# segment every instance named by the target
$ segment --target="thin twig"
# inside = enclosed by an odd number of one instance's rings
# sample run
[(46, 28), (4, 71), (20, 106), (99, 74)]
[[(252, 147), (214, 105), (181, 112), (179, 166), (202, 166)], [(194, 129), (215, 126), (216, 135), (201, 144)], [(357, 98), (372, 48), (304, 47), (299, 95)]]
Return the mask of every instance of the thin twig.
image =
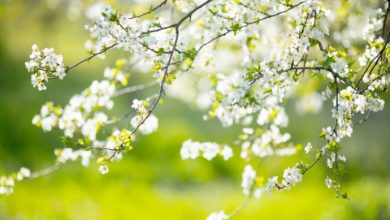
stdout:
[(66, 68), (66, 72), (67, 72), (76, 67), (80, 65), (85, 62), (86, 62), (99, 55), (102, 54), (118, 45), (120, 43), (115, 43), (111, 45), (112, 46), (107, 47), (100, 51), (89, 56), (75, 64), (70, 66)]

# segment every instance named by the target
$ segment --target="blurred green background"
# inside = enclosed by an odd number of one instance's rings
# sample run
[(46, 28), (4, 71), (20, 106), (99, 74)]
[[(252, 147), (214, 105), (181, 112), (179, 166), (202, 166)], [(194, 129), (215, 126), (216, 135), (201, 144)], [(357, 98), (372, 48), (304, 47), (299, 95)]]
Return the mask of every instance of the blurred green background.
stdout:
[[(89, 168), (82, 167), (79, 162), (69, 163), (53, 174), (17, 184), (14, 195), (0, 198), (0, 219), (205, 219), (210, 212), (222, 209), (229, 213), (245, 199), (240, 190), (241, 174), (244, 163), (238, 159), (226, 162), (219, 158), (211, 162), (201, 159), (193, 161), (181, 161), (179, 153), (182, 141), (188, 138), (201, 141), (211, 140), (227, 144), (236, 138), (239, 128), (223, 129), (217, 121), (203, 122), (201, 112), (195, 111), (177, 100), (167, 98), (164, 104), (157, 111), (160, 121), (159, 132), (138, 139), (135, 149), (126, 155), (123, 160), (112, 164), (108, 175), (100, 175), (94, 162)], [(83, 45), (87, 36), (82, 26), (87, 22), (81, 17), (73, 21), (68, 19), (66, 7), (51, 8), (43, 1), (0, 0), (0, 176), (15, 171), (22, 166), (37, 170), (50, 166), (54, 161), (53, 150), (61, 146), (57, 132), (46, 134), (31, 124), (32, 116), (39, 112), (41, 105), (50, 100), (63, 105), (74, 94), (83, 90), (95, 78), (101, 79), (104, 66), (112, 64), (114, 59), (94, 60), (71, 72), (64, 81), (50, 81), (47, 92), (39, 92), (30, 85), (30, 78), (24, 67), (33, 43), (43, 47), (54, 47), (57, 53), (64, 54), (66, 64), (73, 63), (85, 56)], [(334, 193), (326, 188), (324, 181), (327, 171), (323, 161), (306, 175), (303, 182), (290, 191), (276, 192), (271, 196), (267, 195), (258, 200), (253, 199), (249, 206), (242, 210), (234, 219), (390, 219), (390, 150), (389, 145), (390, 109), (387, 105), (384, 111), (371, 116), (369, 121), (356, 127), (353, 138), (342, 143), (348, 159), (346, 167), (347, 173), (343, 176), (344, 189), (352, 198), (351, 202), (335, 198)], [(290, 128), (295, 143), (315, 142), (320, 128), (329, 123), (329, 109), (325, 108), (317, 115), (299, 115), (294, 112), (294, 107), (290, 102)], [(297, 160), (312, 161), (301, 153), (289, 159), (266, 159), (260, 171), (265, 174), (280, 174), (285, 167), (293, 165)], [(117, 113), (127, 112), (131, 95), (117, 100)], [(114, 52), (109, 56), (116, 57)]]

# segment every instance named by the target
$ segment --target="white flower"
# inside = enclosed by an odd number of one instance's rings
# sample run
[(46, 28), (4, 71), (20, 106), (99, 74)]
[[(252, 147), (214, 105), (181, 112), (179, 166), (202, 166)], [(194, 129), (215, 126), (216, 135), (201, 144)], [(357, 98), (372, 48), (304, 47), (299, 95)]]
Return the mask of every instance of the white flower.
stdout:
[(215, 143), (208, 142), (204, 142), (202, 146), (203, 153), (203, 157), (208, 160), (211, 160), (218, 155), (219, 149), (219, 145)]
[(100, 82), (95, 80), (95, 82), (94, 80), (89, 88), (92, 94), (95, 95), (99, 95), (104, 97), (105, 96), (111, 96), (114, 94), (115, 90), (115, 86), (111, 85), (109, 81), (107, 80), (100, 81)]
[(288, 118), (286, 113), (285, 112), (284, 108), (276, 108), (278, 109), (274, 109), (274, 111), (277, 111), (277, 115), (273, 122), (274, 124), (279, 126), (282, 127), (286, 127), (288, 124)]
[(59, 66), (53, 74), (53, 75), (57, 77), (61, 80), (66, 76), (66, 70), (63, 66)]
[(141, 108), (145, 107), (143, 105), (143, 101), (142, 100), (134, 99), (131, 107), (136, 110), (140, 108)]
[(301, 174), (301, 170), (295, 167), (291, 167), (293, 168), (289, 168), (285, 169), (283, 176), (283, 179), (285, 183), (289, 186), (293, 186), (297, 183), (298, 183), (302, 181), (303, 175)]
[(337, 58), (335, 62), (330, 65), (333, 71), (339, 75), (341, 77), (346, 77), (349, 72), (349, 68), (347, 64), (343, 58)]
[(108, 79), (113, 79), (115, 75), (114, 70), (114, 69), (109, 68), (105, 68), (104, 73), (104, 77)]
[(97, 133), (101, 125), (102, 125), (107, 122), (108, 118), (107, 117), (104, 113), (99, 112), (97, 113), (96, 113), (94, 118), (87, 120), (82, 126), (81, 131), (84, 136), (88, 136), (90, 140), (94, 141), (96, 138)]
[(180, 149), (181, 158), (184, 160), (191, 158), (192, 159), (196, 159), (199, 155), (200, 150), (201, 146), (198, 142), (194, 142), (191, 140), (186, 140), (183, 144), (181, 150)]
[(247, 159), (249, 155), (248, 155), (250, 151), (250, 148), (249, 150), (251, 143), (248, 141), (244, 141), (246, 142), (242, 143), (241, 147), (241, 151), (240, 156), (245, 159)]
[(323, 33), (319, 30), (317, 28), (313, 28), (309, 34), (310, 38), (317, 39), (319, 40), (323, 35)]
[(340, 97), (345, 98), (353, 97), (352, 96), (354, 92), (354, 89), (350, 86), (347, 87), (347, 88), (340, 91)]
[(323, 32), (325, 35), (329, 35), (329, 25), (327, 20), (326, 19), (327, 16), (330, 12), (327, 10), (323, 10), (323, 14), (322, 12), (318, 18), (318, 26), (319, 30)]
[(143, 114), (147, 114), (147, 110), (144, 105), (144, 102), (142, 100), (134, 99), (131, 107), (136, 110), (140, 112), (139, 113)]
[(345, 156), (340, 154), (339, 156), (338, 154), (338, 159), (343, 162), (346, 162), (346, 157)]
[(216, 143), (212, 142), (205, 142), (203, 143), (195, 142), (191, 140), (186, 140), (182, 145), (180, 152), (182, 160), (191, 159), (196, 159), (202, 152), (202, 156), (206, 159), (211, 160), (216, 157), (219, 153), (223, 156), (224, 160), (228, 160), (229, 159), (233, 156), (233, 152), (231, 148), (229, 146), (225, 145), (223, 147)]
[(108, 166), (107, 166), (101, 165), (103, 166), (99, 166), (99, 172), (104, 175), (105, 173), (106, 175), (109, 171), (109, 170)]
[(33, 124), (38, 127), (41, 127), (45, 133), (46, 132), (51, 131), (53, 128), (57, 126), (59, 120), (58, 115), (62, 114), (62, 110), (63, 109), (58, 106), (55, 107), (53, 103), (51, 102), (47, 102), (46, 104), (41, 107), (41, 114), (39, 115), (35, 115), (32, 121)]
[(256, 172), (252, 167), (251, 165), (246, 165), (244, 169), (244, 171), (242, 175), (242, 181), (241, 185), (243, 189), (243, 193), (246, 195), (249, 195), (252, 186), (255, 180), (256, 176)]
[(243, 128), (243, 133), (246, 134), (250, 135), (254, 133), (254, 130), (251, 128)]
[(289, 156), (293, 155), (297, 153), (297, 149), (294, 147), (283, 147), (285, 148), (280, 148), (275, 150), (274, 153), (275, 155), (280, 156)]
[(48, 81), (49, 77), (53, 77), (58, 78), (62, 80), (66, 74), (66, 69), (63, 63), (63, 59), (62, 55), (56, 55), (53, 48), (46, 48), (41, 51), (39, 50), (38, 46), (34, 45), (32, 47), (32, 52), (30, 56), (30, 61), (25, 62), (26, 70), (31, 73), (31, 82), (33, 87), (37, 87), (39, 91), (46, 90), (46, 84)]
[(207, 218), (207, 220), (227, 220), (228, 218), (228, 216), (224, 213), (223, 209), (222, 211), (216, 212), (212, 212)]
[(278, 177), (276, 176), (273, 177), (268, 179), (267, 184), (265, 188), (266, 191), (270, 193), (271, 193), (274, 188), (275, 190), (276, 185), (277, 187), (278, 181)]
[(262, 108), (257, 119), (257, 123), (260, 125), (268, 124), (269, 123), (273, 123), (282, 127), (286, 127), (288, 124), (288, 118), (285, 112), (284, 108), (278, 107), (271, 109)]
[(367, 104), (367, 100), (366, 96), (362, 95), (358, 95), (358, 94), (354, 96), (354, 103), (356, 107), (356, 112), (359, 112), (363, 114), (365, 112)]
[(39, 59), (41, 56), (41, 52), (39, 50), (38, 46), (35, 44), (33, 44), (32, 47), (32, 52), (30, 56), (30, 59)]
[(45, 83), (48, 82), (48, 77), (46, 73), (42, 71), (38, 71), (38, 73), (31, 75), (31, 82), (33, 86), (33, 87), (37, 87), (39, 91), (46, 90), (47, 87), (46, 87)]
[(263, 188), (257, 188), (254, 192), (254, 194), (256, 198), (260, 198), (264, 192), (266, 190)]
[(43, 130), (44, 131), (46, 132), (51, 131), (54, 126), (56, 126), (58, 119), (58, 117), (56, 115), (52, 114), (48, 117), (46, 117), (41, 120), (41, 126)]
[(335, 153), (331, 153), (329, 157), (327, 159), (327, 166), (330, 168), (332, 168), (334, 163), (336, 162), (336, 155)]
[(333, 180), (328, 177), (326, 177), (325, 182), (326, 186), (329, 188), (331, 188), (333, 183)]
[(82, 150), (84, 149), (75, 150), (75, 151), (71, 148), (64, 148), (62, 149), (56, 149), (55, 152), (54, 152), (57, 157), (57, 161), (61, 163), (65, 163), (68, 161), (74, 161), (78, 159), (81, 159), (81, 162), (83, 166), (88, 166), (91, 155), (92, 155), (90, 151)]
[(310, 142), (305, 146), (305, 148), (304, 149), (307, 155), (313, 148)]
[(382, 111), (384, 107), (384, 103), (385, 103), (383, 99), (376, 98), (370, 97), (369, 97), (367, 101), (368, 101), (367, 109), (370, 111), (371, 111), (375, 112)]
[(64, 130), (64, 132), (65, 136), (72, 137), (73, 137), (73, 134), (77, 128), (82, 126), (84, 122), (84, 118), (81, 112), (71, 108), (70, 106), (67, 106), (64, 111), (63, 115), (62, 116), (59, 120), (59, 124), (58, 125), (60, 129)]
[(3, 186), (0, 185), (0, 195), (7, 195), (12, 194), (12, 188), (7, 188)]
[(224, 159), (224, 160), (228, 160), (229, 159), (233, 156), (233, 152), (231, 148), (229, 146), (225, 145), (221, 153)]
[(330, 87), (326, 87), (326, 89), (321, 93), (321, 97), (323, 101), (325, 101), (329, 99), (331, 97), (332, 93), (332, 91), (328, 88)]
[(28, 178), (30, 177), (31, 173), (29, 169), (24, 167), (22, 167), (19, 172), (23, 177)]
[(10, 177), (6, 179), (5, 184), (5, 185), (9, 187), (13, 187), (15, 184), (15, 182), (13, 178), (11, 177)]
[(38, 63), (34, 60), (30, 60), (29, 62), (25, 62), (26, 70), (27, 68), (28, 72), (33, 72), (34, 69), (38, 67)]
[(263, 108), (260, 112), (257, 119), (257, 123), (260, 125), (264, 125), (264, 124), (268, 123), (269, 119), (269, 111)]
[(141, 133), (145, 135), (149, 134), (157, 130), (158, 126), (158, 118), (152, 114), (140, 125), (140, 123), (143, 121), (144, 117), (137, 115), (131, 119), (130, 123), (135, 129), (138, 125), (140, 127), (138, 128)]
[(366, 66), (367, 62), (367, 57), (366, 56), (362, 56), (358, 58), (359, 64), (362, 68), (363, 67)]

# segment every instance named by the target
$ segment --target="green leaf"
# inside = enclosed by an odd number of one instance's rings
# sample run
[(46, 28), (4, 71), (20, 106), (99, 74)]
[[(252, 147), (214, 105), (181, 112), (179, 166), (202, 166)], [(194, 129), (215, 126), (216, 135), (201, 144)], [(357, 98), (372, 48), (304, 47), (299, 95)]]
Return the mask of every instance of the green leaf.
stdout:
[(157, 51), (157, 55), (160, 56), (165, 53), (165, 49), (163, 48), (159, 48)]
[(152, 65), (152, 69), (157, 71), (158, 70), (162, 69), (162, 66), (160, 62), (159, 61), (155, 61), (153, 67)]
[(101, 156), (103, 157), (99, 157), (97, 160), (97, 163), (100, 164), (106, 164), (110, 162), (110, 158), (107, 156)]
[(239, 30), (240, 31), (242, 27), (240, 23), (234, 22), (236, 23), (232, 23), (230, 29), (231, 27), (231, 29), (234, 33), (235, 36)]
[(194, 60), (197, 52), (195, 48), (192, 48), (188, 49), (188, 50), (184, 52), (184, 57), (191, 60)]

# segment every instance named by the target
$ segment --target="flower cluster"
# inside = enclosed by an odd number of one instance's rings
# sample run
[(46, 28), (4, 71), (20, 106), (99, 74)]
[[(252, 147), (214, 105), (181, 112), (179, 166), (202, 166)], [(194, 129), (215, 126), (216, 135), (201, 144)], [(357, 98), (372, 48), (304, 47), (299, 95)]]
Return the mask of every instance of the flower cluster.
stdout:
[(262, 178), (257, 176), (257, 172), (253, 169), (251, 165), (247, 165), (244, 170), (242, 177), (242, 185), (244, 195), (249, 195), (253, 193), (257, 198), (260, 198), (264, 192), (272, 193), (272, 191), (277, 190), (282, 190), (289, 189), (294, 186), (298, 183), (301, 182), (303, 177), (302, 170), (298, 165), (284, 170), (283, 177), (282, 181), (279, 184), (278, 179), (278, 175), (268, 179), (267, 183), (263, 183)]
[[(167, 64), (172, 51), (174, 43), (174, 33), (165, 31), (164, 25), (164, 20), (154, 16), (153, 20), (143, 20), (135, 16), (131, 13), (121, 13), (114, 9), (109, 5), (105, 5), (101, 10), (99, 15), (94, 19), (94, 23), (91, 25), (87, 25), (86, 28), (90, 33), (92, 39), (86, 42), (86, 49), (93, 54), (101, 52), (113, 47), (119, 48), (127, 51), (134, 52), (135, 56), (139, 57), (139, 62), (145, 63), (148, 68), (158, 72), (154, 75), (161, 79), (164, 74), (162, 71)], [(183, 53), (174, 53), (175, 51), (172, 54), (173, 58), (170, 60), (176, 60), (183, 59), (185, 54)], [(187, 51), (187, 49), (184, 44), (176, 44), (176, 51)], [(100, 53), (99, 56), (104, 58), (104, 53)]]
[(217, 156), (217, 155), (221, 155), (222, 156), (224, 160), (226, 160), (230, 159), (233, 155), (233, 151), (228, 145), (224, 145), (222, 146), (216, 143), (212, 142), (206, 142), (202, 143), (198, 142), (195, 142), (191, 140), (186, 140), (183, 144), (180, 151), (181, 156), (183, 160), (190, 159), (194, 159), (198, 158), (201, 154), (207, 160), (211, 160)]
[(63, 63), (63, 56), (55, 54), (53, 48), (46, 48), (41, 51), (35, 43), (32, 47), (32, 52), (30, 56), (31, 60), (25, 63), (28, 72), (32, 74), (31, 77), (31, 82), (33, 87), (37, 87), (39, 91), (46, 90), (46, 84), (50, 78), (58, 78), (62, 80), (66, 75), (66, 67)]
[(54, 127), (64, 131), (64, 136), (62, 140), (65, 147), (55, 151), (57, 162), (61, 164), (70, 161), (81, 160), (82, 166), (88, 166), (92, 156), (93, 158), (92, 150), (101, 150), (105, 155), (103, 156), (104, 160), (99, 160), (102, 165), (99, 169), (101, 173), (108, 173), (107, 163), (114, 159), (120, 158), (120, 152), (127, 151), (132, 149), (131, 142), (131, 132), (125, 129), (121, 131), (114, 129), (111, 136), (104, 138), (99, 138), (99, 133), (105, 125), (112, 124), (115, 120), (109, 120), (109, 118), (103, 110), (112, 110), (114, 103), (112, 99), (116, 94), (118, 88), (127, 85), (129, 74), (125, 73), (126, 63), (124, 60), (117, 60), (115, 68), (106, 68), (104, 72), (105, 80), (99, 81), (93, 81), (91, 85), (80, 94), (74, 95), (69, 102), (64, 108), (49, 102), (42, 106), (40, 114), (35, 116), (32, 121), (34, 125), (41, 128), (46, 132), (51, 131)]
[(137, 114), (130, 120), (130, 124), (135, 128), (138, 128), (141, 133), (145, 135), (149, 134), (157, 130), (158, 126), (158, 118), (150, 112), (147, 108), (150, 105), (148, 100), (142, 100), (134, 99), (131, 107), (135, 110), (136, 110)]
[(128, 80), (130, 76), (130, 74), (125, 72), (126, 64), (127, 63), (126, 60), (122, 59), (116, 61), (116, 68), (110, 68), (106, 67), (104, 71), (104, 77), (108, 80), (115, 84), (115, 83), (119, 83), (122, 86), (127, 86), (128, 84)]
[(224, 220), (228, 219), (228, 216), (223, 212), (225, 211), (221, 211), (217, 212), (214, 212), (210, 214), (207, 218), (207, 220)]
[(41, 110), (40, 115), (35, 115), (32, 121), (33, 124), (38, 127), (42, 127), (42, 130), (46, 132), (50, 131), (55, 127), (58, 125), (59, 116), (64, 112), (60, 106), (54, 106), (53, 102), (49, 102), (47, 103), (41, 107)]
[(244, 171), (242, 175), (242, 181), (241, 185), (243, 189), (243, 193), (246, 195), (249, 195), (251, 190), (252, 186), (253, 185), (256, 178), (256, 172), (252, 167), (251, 165), (246, 165), (244, 169)]
[(111, 161), (115, 159), (119, 160), (122, 159), (122, 152), (130, 151), (133, 147), (132, 145), (132, 141), (134, 138), (129, 130), (125, 129), (120, 131), (115, 129), (109, 137), (104, 141), (95, 141), (92, 149), (101, 149), (105, 154), (97, 159), (97, 163), (100, 164), (99, 169), (100, 174), (106, 174), (110, 171), (108, 166)]
[(293, 155), (297, 152), (296, 148), (290, 143), (288, 142), (290, 138), (290, 134), (287, 133), (283, 134), (280, 133), (280, 129), (275, 125), (271, 125), (269, 129), (258, 129), (255, 134), (254, 131), (250, 129), (246, 129), (240, 137), (242, 141), (241, 148), (241, 158), (248, 160), (253, 156), (259, 157), (261, 158), (274, 155), (283, 156)]
[(124, 129), (120, 131), (118, 130), (114, 130), (111, 136), (108, 137), (105, 147), (110, 150), (120, 149), (122, 148), (127, 150), (131, 150), (132, 148), (131, 142), (132, 140), (132, 135), (130, 131), (126, 129)]
[(80, 131), (83, 135), (88, 136), (90, 140), (96, 140), (96, 135), (102, 125), (108, 122), (108, 117), (103, 112), (97, 111), (101, 108), (111, 109), (113, 106), (113, 102), (111, 98), (114, 94), (115, 90), (115, 86), (111, 85), (109, 81), (105, 80), (100, 82), (96, 81), (93, 81), (89, 88), (85, 90), (82, 94), (73, 96), (70, 100), (69, 104), (62, 109), (60, 106), (53, 107), (53, 103), (49, 102), (42, 107), (40, 115), (36, 115), (33, 120), (33, 124), (41, 128), (45, 131), (51, 131), (55, 126), (64, 131), (64, 135), (68, 137), (73, 137), (75, 132)]
[(99, 172), (104, 175), (105, 173), (106, 175), (109, 171), (109, 170), (108, 166), (104, 165), (100, 165), (102, 166), (99, 166)]
[(300, 169), (296, 167), (291, 167), (293, 168), (289, 168), (285, 169), (283, 176), (282, 186), (288, 189), (289, 188), (296, 185), (298, 183), (302, 181), (302, 178), (303, 176)]
[(13, 193), (13, 188), (15, 184), (15, 182), (20, 181), (21, 181), (26, 178), (30, 178), (31, 174), (30, 170), (24, 167), (23, 167), (16, 173), (12, 174), (8, 176), (0, 176), (0, 195), (8, 195)]
[(62, 149), (56, 149), (54, 153), (56, 155), (58, 164), (59, 163), (65, 163), (68, 161), (75, 161), (79, 159), (81, 160), (81, 164), (84, 166), (88, 166), (90, 162), (91, 153), (92, 152), (81, 149), (77, 150), (73, 150), (72, 148), (64, 148)]
[(383, 20), (385, 15), (384, 11), (380, 8), (375, 11), (371, 13), (371, 15), (368, 20), (369, 20), (367, 25), (364, 28), (364, 36), (367, 40), (372, 41), (377, 37), (376, 32), (380, 31), (383, 26)]

